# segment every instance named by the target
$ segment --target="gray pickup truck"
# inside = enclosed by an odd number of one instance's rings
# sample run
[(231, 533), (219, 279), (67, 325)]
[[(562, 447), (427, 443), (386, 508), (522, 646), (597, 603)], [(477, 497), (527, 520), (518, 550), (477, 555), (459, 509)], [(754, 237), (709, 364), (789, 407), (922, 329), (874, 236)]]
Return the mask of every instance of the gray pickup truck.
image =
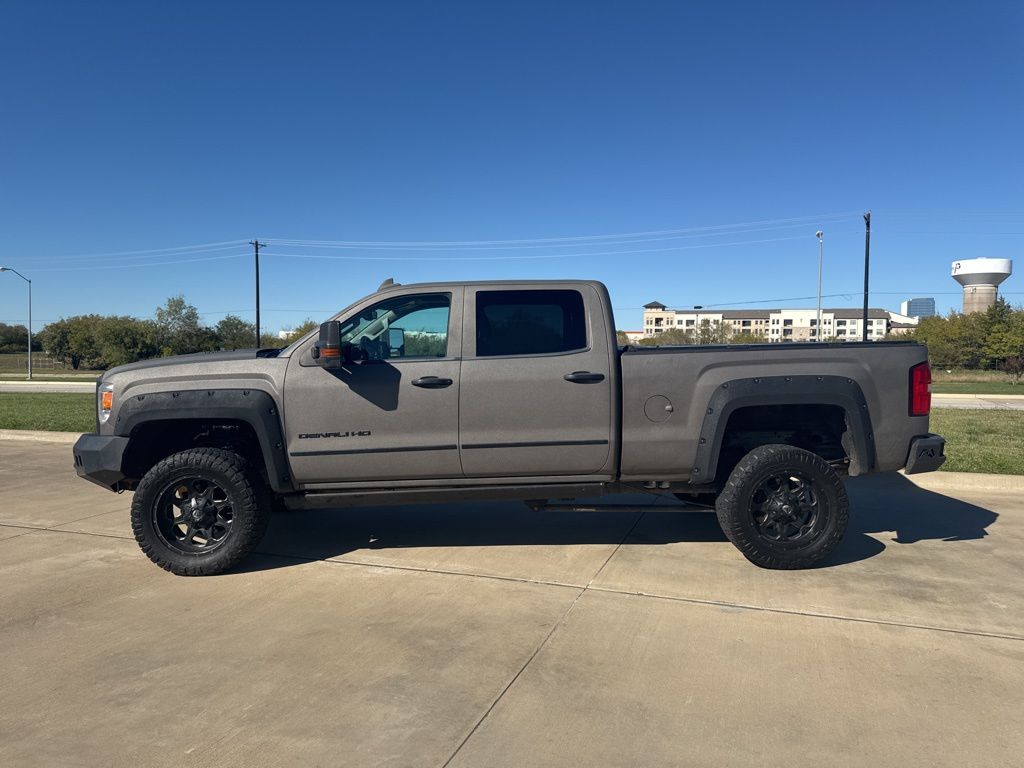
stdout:
[(208, 575), (228, 570), (260, 542), (272, 510), (517, 498), (539, 507), (548, 499), (573, 499), (640, 490), (679, 497), (687, 506), (713, 506), (725, 533), (747, 559), (762, 567), (791, 569), (811, 566), (832, 552), (847, 526), (848, 502), (841, 476), (900, 470), (910, 473), (936, 470), (943, 462), (944, 439), (929, 433), (930, 373), (925, 346), (905, 342), (779, 344), (671, 347), (618, 347), (607, 288), (589, 281), (396, 284), (389, 281), (285, 349), (189, 355), (135, 363), (110, 369), (97, 383), (97, 433), (83, 435), (73, 448), (77, 474), (114, 491), (134, 490), (131, 518), (136, 541), (155, 564), (180, 575)]

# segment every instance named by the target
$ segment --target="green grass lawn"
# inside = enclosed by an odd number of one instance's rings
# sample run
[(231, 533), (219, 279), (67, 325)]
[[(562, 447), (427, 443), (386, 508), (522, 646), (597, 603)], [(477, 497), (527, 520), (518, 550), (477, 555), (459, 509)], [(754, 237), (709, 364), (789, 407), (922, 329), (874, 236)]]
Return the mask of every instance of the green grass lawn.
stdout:
[[(937, 408), (932, 411), (930, 425), (932, 431), (947, 439), (945, 471), (975, 472), (1003, 474), (1024, 474), (1024, 411)], [(95, 430), (94, 397), (93, 393), (0, 393), (0, 429), (15, 429), (81, 432), (89, 432)]]
[(0, 429), (12, 429), (81, 432), (90, 432), (95, 430), (95, 393), (0, 393)]
[(1024, 474), (1024, 411), (1012, 410), (948, 409), (938, 408), (931, 411), (930, 427), (932, 431), (945, 437), (947, 460), (942, 469), (946, 471), (992, 473), (997, 474)]

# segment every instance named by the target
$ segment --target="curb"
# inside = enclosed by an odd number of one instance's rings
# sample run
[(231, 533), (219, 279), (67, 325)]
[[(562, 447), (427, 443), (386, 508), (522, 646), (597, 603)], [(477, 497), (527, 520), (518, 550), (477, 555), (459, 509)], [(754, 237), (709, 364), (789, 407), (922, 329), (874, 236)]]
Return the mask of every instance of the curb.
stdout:
[(939, 471), (909, 475), (905, 475), (901, 470), (900, 475), (917, 486), (929, 490), (939, 490), (954, 491), (963, 490), (972, 491), (1005, 492), (1024, 493), (1024, 475), (1014, 475), (952, 472), (943, 472)]
[(74, 444), (82, 433), (72, 432), (40, 431), (0, 429), (0, 440), (5, 440), (35, 442), (66, 444)]
[(1024, 400), (1024, 395), (1012, 394), (982, 394), (960, 393), (932, 393), (932, 402), (946, 400)]

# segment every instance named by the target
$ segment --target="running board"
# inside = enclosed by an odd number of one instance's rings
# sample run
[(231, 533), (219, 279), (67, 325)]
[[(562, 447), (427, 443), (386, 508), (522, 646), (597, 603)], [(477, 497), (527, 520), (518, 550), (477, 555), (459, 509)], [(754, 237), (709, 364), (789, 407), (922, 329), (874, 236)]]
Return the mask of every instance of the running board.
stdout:
[(575, 504), (549, 503), (543, 500), (528, 500), (525, 502), (533, 511), (571, 512), (620, 512), (655, 511), (705, 513), (715, 511), (715, 507), (695, 504), (634, 504), (630, 505), (622, 504)]
[(614, 484), (594, 483), (573, 484), (545, 484), (410, 488), (403, 487), (366, 490), (311, 492), (283, 497), (288, 509), (314, 509), (361, 506), (416, 504), (485, 500), (554, 498), (563, 499), (584, 498), (602, 496), (614, 488)]

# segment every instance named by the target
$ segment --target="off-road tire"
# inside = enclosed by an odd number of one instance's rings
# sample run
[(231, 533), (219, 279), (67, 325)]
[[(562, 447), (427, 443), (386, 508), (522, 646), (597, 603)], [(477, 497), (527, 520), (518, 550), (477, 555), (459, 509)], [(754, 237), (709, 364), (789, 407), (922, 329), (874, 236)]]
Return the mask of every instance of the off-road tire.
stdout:
[[(784, 444), (773, 444), (759, 447), (746, 454), (734, 468), (716, 503), (716, 512), (723, 531), (727, 537), (749, 561), (763, 568), (776, 569), (799, 569), (811, 567), (830, 554), (838, 544), (847, 529), (849, 504), (845, 488), (839, 476), (822, 458), (808, 451)], [(769, 497), (767, 502), (758, 500), (766, 496), (764, 489), (780, 478), (784, 483), (790, 476), (801, 480), (803, 486), (810, 489), (816, 517), (802, 528), (795, 523), (769, 524), (777, 526), (768, 530), (780, 531), (778, 525), (789, 526), (787, 530), (799, 533), (793, 541), (773, 540), (767, 537), (757, 514), (770, 503), (778, 503), (781, 516), (781, 504)]]
[[(134, 536), (143, 552), (157, 565), (177, 575), (200, 576), (221, 574), (233, 567), (260, 542), (268, 525), (271, 507), (270, 494), (258, 475), (242, 456), (227, 450), (203, 447), (172, 454), (155, 465), (144, 475), (135, 492), (131, 508), (131, 519)], [(221, 506), (230, 505), (231, 521), (223, 538), (207, 551), (186, 552), (168, 543), (167, 530), (161, 531), (161, 509), (166, 507), (167, 494), (178, 484), (182, 486), (190, 485), (193, 480), (212, 484), (222, 490), (226, 500)]]

